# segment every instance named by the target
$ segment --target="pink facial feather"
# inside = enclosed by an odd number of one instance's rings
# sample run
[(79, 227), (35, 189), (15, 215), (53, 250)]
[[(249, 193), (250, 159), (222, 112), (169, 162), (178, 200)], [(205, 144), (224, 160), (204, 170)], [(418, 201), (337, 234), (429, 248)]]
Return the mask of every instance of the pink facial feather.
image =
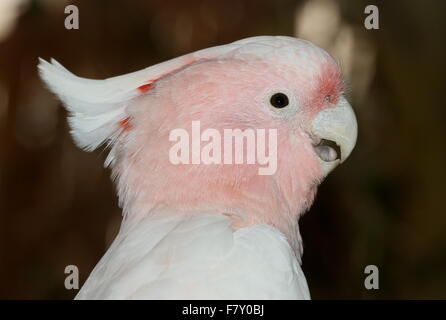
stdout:
[[(118, 179), (118, 188), (127, 218), (138, 219), (149, 213), (154, 207), (165, 206), (176, 208), (178, 212), (199, 208), (206, 212), (242, 214), (246, 225), (265, 223), (275, 226), (287, 234), (292, 243), (296, 243), (295, 230), (298, 218), (312, 203), (318, 183), (323, 177), (309, 138), (303, 129), (305, 123), (323, 108), (327, 108), (337, 102), (342, 92), (342, 83), (337, 65), (328, 56), (317, 53), (312, 56), (314, 60), (308, 68), (302, 67), (300, 60), (290, 61), (274, 55), (255, 59), (214, 60), (195, 62), (178, 72), (158, 80), (156, 87), (146, 83), (137, 89), (144, 93), (128, 111), (132, 119), (132, 130), (119, 141), (118, 156), (119, 160), (113, 170)], [(174, 165), (168, 160), (169, 149), (172, 143), (168, 140), (170, 130), (177, 128), (189, 129), (193, 120), (200, 120), (203, 128), (213, 128), (222, 132), (226, 128), (274, 128), (278, 130), (278, 170), (274, 176), (258, 176), (256, 165)], [(296, 96), (296, 114), (282, 117), (266, 103), (269, 92), (285, 90)]]
[[(112, 147), (106, 164), (111, 166), (118, 183), (118, 193), (126, 221), (136, 222), (157, 208), (164, 207), (180, 214), (185, 211), (237, 215), (237, 227), (266, 223), (276, 227), (285, 233), (295, 247), (298, 243), (297, 224), (299, 216), (311, 205), (318, 185), (325, 175), (319, 159), (313, 148), (313, 141), (308, 129), (317, 115), (339, 103), (343, 93), (343, 84), (338, 66), (326, 52), (306, 41), (285, 37), (271, 37), (267, 36), (244, 39), (227, 45), (202, 50), (126, 75), (99, 81), (84, 79), (75, 76), (54, 60), (50, 63), (41, 60), (39, 68), (42, 77), (52, 91), (59, 96), (70, 113), (69, 121), (75, 141), (81, 147), (90, 151), (105, 143)], [(237, 164), (174, 164), (169, 161), (169, 133), (176, 128), (190, 129), (192, 121), (200, 121), (202, 129), (211, 128), (221, 132), (225, 129), (277, 129), (277, 170), (274, 175), (258, 176), (258, 165)], [(280, 110), (271, 107), (270, 96), (279, 92), (289, 96), (289, 107)], [(356, 121), (352, 127), (352, 136), (356, 141)]]

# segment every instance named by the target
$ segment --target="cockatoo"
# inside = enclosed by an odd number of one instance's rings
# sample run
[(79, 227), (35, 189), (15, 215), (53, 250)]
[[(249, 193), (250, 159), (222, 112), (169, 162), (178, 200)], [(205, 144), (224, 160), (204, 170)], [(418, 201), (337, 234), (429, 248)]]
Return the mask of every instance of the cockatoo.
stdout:
[[(91, 151), (104, 144), (110, 149), (105, 165), (111, 167), (123, 213), (120, 231), (77, 295), (75, 299), (310, 299), (309, 289), (301, 267), (302, 241), (298, 226), (299, 217), (311, 206), (318, 185), (330, 171), (349, 156), (356, 142), (357, 124), (353, 110), (343, 94), (344, 87), (340, 69), (335, 61), (328, 53), (307, 41), (285, 36), (258, 36), (194, 52), (132, 73), (103, 80), (84, 79), (74, 75), (53, 59), (50, 63), (41, 59), (38, 67), (41, 77), (51, 91), (57, 95), (69, 112), (69, 122), (74, 140), (80, 148)], [(258, 174), (262, 163), (200, 162), (179, 163), (171, 160), (173, 143), (172, 132), (177, 129), (190, 130), (192, 123), (198, 121), (202, 132), (208, 128), (221, 133), (227, 129), (276, 130), (276, 150), (269, 144), (266, 151), (277, 156), (276, 169), (267, 174)], [(213, 139), (192, 136), (191, 144), (196, 145)]]

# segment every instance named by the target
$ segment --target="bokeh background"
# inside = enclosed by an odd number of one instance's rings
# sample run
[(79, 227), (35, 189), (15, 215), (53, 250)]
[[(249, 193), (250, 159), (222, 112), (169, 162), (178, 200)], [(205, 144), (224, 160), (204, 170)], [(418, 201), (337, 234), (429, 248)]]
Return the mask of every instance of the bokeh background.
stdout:
[[(340, 61), (349, 85), (349, 98), (356, 111), (359, 124), (359, 136), (357, 146), (350, 159), (331, 174), (321, 186), (314, 206), (300, 221), (305, 247), (303, 266), (313, 298), (366, 299), (446, 298), (446, 217), (445, 213), (446, 151), (445, 59), (446, 1), (397, 1), (275, 0), (218, 1), (204, 0), (175, 1), (47, 0), (0, 0), (0, 299), (72, 299), (77, 292), (64, 289), (64, 266), (74, 264), (80, 268), (81, 284), (108, 247), (119, 227), (121, 216), (108, 170), (102, 167), (106, 152), (85, 153), (75, 147), (68, 133), (65, 111), (43, 86), (36, 73), (37, 57), (54, 57), (75, 73), (84, 77), (103, 78), (128, 73), (195, 50), (258, 35), (285, 35), (305, 38), (328, 50)], [(380, 269), (380, 289), (368, 291), (364, 287), (364, 267), (372, 263)], [(64, 7), (69, 4), (77, 5), (80, 12), (80, 30), (64, 29)], [(380, 15), (379, 30), (366, 30), (364, 8), (370, 4), (377, 5)]]

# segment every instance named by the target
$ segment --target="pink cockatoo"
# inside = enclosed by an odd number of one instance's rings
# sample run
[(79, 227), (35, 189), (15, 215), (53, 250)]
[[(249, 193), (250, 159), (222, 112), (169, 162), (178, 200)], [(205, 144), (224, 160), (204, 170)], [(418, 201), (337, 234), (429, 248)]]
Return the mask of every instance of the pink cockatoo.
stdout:
[[(301, 266), (302, 244), (298, 224), (299, 218), (312, 204), (318, 185), (330, 171), (349, 156), (356, 142), (357, 124), (353, 110), (343, 95), (343, 83), (339, 67), (329, 54), (307, 41), (281, 36), (260, 36), (198, 51), (128, 74), (103, 80), (91, 80), (75, 76), (53, 59), (51, 63), (41, 60), (39, 66), (40, 75), (47, 85), (61, 100), (69, 112), (69, 122), (74, 139), (79, 147), (91, 152), (104, 143), (111, 149), (106, 161), (116, 179), (123, 220), (115, 240), (94, 269), (78, 294), (76, 299), (310, 299), (309, 291)], [(266, 148), (270, 156), (276, 152), (276, 168), (267, 174), (258, 174), (263, 163), (189, 162), (172, 162), (172, 131), (179, 129), (190, 132), (193, 122), (199, 122), (201, 132), (209, 128), (223, 135), (224, 129), (255, 130), (275, 130), (276, 144), (268, 144)], [(213, 139), (192, 135), (191, 148)], [(246, 145), (237, 148), (248, 153)]]

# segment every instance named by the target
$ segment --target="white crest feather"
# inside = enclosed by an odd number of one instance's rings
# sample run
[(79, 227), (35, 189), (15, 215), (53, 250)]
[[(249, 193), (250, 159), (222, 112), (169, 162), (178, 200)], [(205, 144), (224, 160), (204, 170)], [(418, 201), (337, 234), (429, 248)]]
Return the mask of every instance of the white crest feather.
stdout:
[[(132, 99), (142, 93), (137, 89), (143, 85), (157, 80), (164, 76), (201, 59), (209, 59), (218, 57), (256, 41), (269, 41), (275, 37), (257, 37), (249, 40), (235, 42), (231, 44), (204, 49), (131, 73), (102, 80), (87, 79), (79, 77), (70, 72), (55, 60), (51, 58), (51, 63), (39, 58), (38, 68), (41, 77), (52, 92), (57, 95), (69, 112), (69, 122), (74, 140), (79, 147), (87, 151), (92, 151), (105, 143), (110, 146), (123, 130), (119, 123), (127, 118), (126, 109), (131, 103)], [(113, 150), (106, 161), (106, 165), (113, 163)]]
[(77, 145), (82, 148), (88, 151), (92, 151), (105, 142), (118, 134), (121, 129), (118, 122), (126, 118), (125, 110), (126, 102), (136, 96), (137, 92), (134, 87), (119, 87), (116, 82), (111, 79), (99, 80), (94, 80), (82, 78), (74, 75), (52, 58), (51, 63), (40, 58), (39, 69), (40, 75), (52, 92), (58, 96), (69, 112), (69, 123), (71, 128), (71, 132)]

